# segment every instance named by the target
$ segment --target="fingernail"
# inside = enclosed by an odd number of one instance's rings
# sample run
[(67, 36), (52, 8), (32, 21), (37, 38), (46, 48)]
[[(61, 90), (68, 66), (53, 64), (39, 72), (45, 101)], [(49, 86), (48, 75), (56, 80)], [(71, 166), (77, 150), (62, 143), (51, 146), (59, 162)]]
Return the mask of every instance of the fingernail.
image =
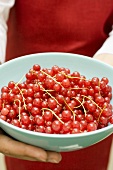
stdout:
[(49, 161), (48, 159), (48, 162), (53, 163), (59, 163), (60, 161), (54, 159), (50, 159)]
[(60, 159), (55, 159), (51, 158), (51, 160), (49, 157), (48, 162), (55, 163), (59, 163), (62, 159), (61, 155), (59, 158)]

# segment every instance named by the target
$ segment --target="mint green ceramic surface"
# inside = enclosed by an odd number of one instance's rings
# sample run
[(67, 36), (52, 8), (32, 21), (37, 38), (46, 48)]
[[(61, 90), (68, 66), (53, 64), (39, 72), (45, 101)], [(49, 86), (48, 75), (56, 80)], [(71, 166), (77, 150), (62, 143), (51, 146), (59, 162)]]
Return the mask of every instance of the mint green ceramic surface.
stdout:
[[(34, 64), (40, 64), (42, 68), (44, 67), (49, 68), (53, 66), (54, 65), (58, 65), (58, 66), (70, 68), (71, 71), (79, 71), (83, 76), (84, 74), (87, 78), (91, 78), (95, 76), (100, 78), (104, 77), (108, 77), (109, 81), (109, 83), (113, 88), (113, 67), (103, 63), (91, 58), (79, 55), (72, 54), (66, 53), (42, 53), (40, 54), (35, 54), (18, 58), (0, 65), (0, 88), (6, 85), (9, 81), (13, 80), (14, 81), (19, 81)], [(47, 134), (29, 131), (19, 128), (16, 127), (7, 123), (2, 120), (0, 120), (0, 127), (10, 135), (16, 139), (23, 142), (37, 146), (38, 146), (47, 150), (60, 151), (58, 152), (65, 151), (71, 151), (84, 148), (92, 145), (104, 139), (113, 133), (113, 125), (109, 125), (109, 126), (99, 130), (92, 132), (83, 133), (81, 134), (63, 135)], [(113, 104), (113, 100), (112, 99), (111, 104)]]

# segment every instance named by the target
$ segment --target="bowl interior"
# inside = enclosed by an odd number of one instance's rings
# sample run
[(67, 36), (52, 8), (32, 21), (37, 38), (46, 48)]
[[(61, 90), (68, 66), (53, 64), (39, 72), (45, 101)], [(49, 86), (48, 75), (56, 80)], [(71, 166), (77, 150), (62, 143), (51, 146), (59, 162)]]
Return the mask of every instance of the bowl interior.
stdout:
[(29, 70), (34, 64), (40, 64), (42, 68), (49, 68), (53, 66), (53, 65), (57, 65), (61, 67), (69, 68), (72, 71), (78, 71), (83, 75), (84, 75), (89, 79), (95, 76), (99, 77), (100, 78), (104, 77), (108, 77), (110, 86), (113, 86), (113, 78), (112, 80), (113, 72), (113, 68), (110, 66), (95, 59), (92, 59), (92, 58), (80, 55), (73, 54), (67, 53), (41, 53), (39, 54), (34, 54), (21, 57), (14, 59), (5, 63), (0, 66), (0, 73), (1, 71), (0, 78), (1, 80), (0, 87), (7, 85), (8, 82), (12, 80), (17, 81), (19, 81)]

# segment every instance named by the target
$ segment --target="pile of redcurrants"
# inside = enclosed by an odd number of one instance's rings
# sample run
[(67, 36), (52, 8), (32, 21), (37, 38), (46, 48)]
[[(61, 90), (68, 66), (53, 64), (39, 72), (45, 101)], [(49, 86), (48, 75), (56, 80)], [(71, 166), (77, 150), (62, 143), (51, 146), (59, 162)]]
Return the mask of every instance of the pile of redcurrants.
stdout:
[(91, 79), (87, 79), (86, 76), (82, 75), (77, 71), (71, 73), (70, 69), (61, 67), (55, 65), (50, 68), (41, 68), (41, 65), (36, 64), (26, 73), (24, 82), (21, 78), (21, 80), (17, 82), (12, 81), (8, 82), (8, 85), (1, 88), (0, 103), (0, 119), (20, 128), (32, 131), (37, 132), (52, 134), (74, 134), (93, 131), (103, 128), (109, 125), (110, 123), (113, 124), (113, 110), (112, 106), (110, 102), (112, 98), (112, 88), (109, 84), (109, 81), (107, 77), (102, 77), (101, 79), (97, 77), (92, 77)]

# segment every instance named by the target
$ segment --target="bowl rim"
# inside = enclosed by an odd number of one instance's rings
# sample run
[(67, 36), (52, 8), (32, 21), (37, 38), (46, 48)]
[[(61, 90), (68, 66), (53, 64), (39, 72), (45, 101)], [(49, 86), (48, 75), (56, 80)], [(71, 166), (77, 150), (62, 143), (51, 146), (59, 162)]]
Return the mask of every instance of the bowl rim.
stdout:
[(113, 129), (113, 124), (108, 125), (108, 126), (101, 129), (95, 130), (96, 131), (86, 132), (75, 134), (49, 134), (45, 133), (37, 132), (32, 131), (20, 128), (9, 123), (1, 119), (0, 120), (0, 124), (2, 124), (2, 125), (7, 127), (8, 128), (12, 128), (10, 129), (15, 130), (17, 131), (25, 134), (29, 134), (31, 135), (43, 137), (54, 138), (70, 138), (81, 137), (85, 137), (87, 136), (99, 134), (107, 131), (111, 129)]
[(20, 61), (19, 60), (25, 59), (32, 56), (33, 57), (37, 56), (38, 57), (42, 56), (42, 57), (46, 55), (58, 55), (59, 56), (60, 55), (65, 56), (63, 55), (72, 56), (74, 57), (75, 55), (78, 59), (80, 57), (84, 59), (99, 63), (103, 65), (104, 66), (106, 66), (113, 70), (113, 67), (110, 65), (104, 62), (92, 57), (80, 54), (67, 52), (43, 52), (41, 53), (36, 53), (24, 55), (18, 57), (5, 62), (0, 65), (0, 67), (2, 67), (10, 63), (12, 63), (16, 61), (16, 60)]

